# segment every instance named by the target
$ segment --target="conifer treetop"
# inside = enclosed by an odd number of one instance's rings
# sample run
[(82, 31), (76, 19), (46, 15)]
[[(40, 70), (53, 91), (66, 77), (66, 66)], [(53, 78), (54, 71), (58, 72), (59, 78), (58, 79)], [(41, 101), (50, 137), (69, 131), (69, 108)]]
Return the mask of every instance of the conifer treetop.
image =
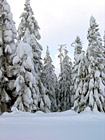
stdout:
[(101, 36), (99, 32), (99, 27), (97, 26), (99, 26), (96, 22), (95, 18), (92, 16), (90, 18), (90, 26), (88, 30), (88, 33), (87, 38), (89, 42), (89, 46), (91, 47), (92, 46), (96, 47), (94, 46), (100, 46), (98, 47), (102, 46), (102, 41)]
[(95, 25), (93, 24), (96, 24), (96, 21), (94, 17), (92, 15), (90, 18), (90, 25), (91, 27)]
[(104, 33), (104, 38), (103, 36), (104, 44), (104, 48), (105, 46), (105, 30)]
[(82, 50), (82, 43), (79, 36), (77, 36), (75, 40), (72, 44), (73, 45), (71, 46), (75, 48), (75, 52), (73, 53), (80, 54)]
[(26, 0), (24, 6), (24, 11), (21, 15), (20, 17), (21, 19), (21, 23), (19, 24), (18, 33), (18, 40), (23, 40), (21, 39), (25, 40), (24, 39), (25, 32), (28, 32), (28, 34), (33, 35), (34, 35), (37, 40), (40, 40), (41, 37), (39, 33), (39, 29), (40, 29), (36, 20), (34, 17), (34, 14), (30, 4), (30, 0)]
[(49, 47), (47, 45), (47, 48), (46, 55), (44, 59), (44, 63), (47, 63), (45, 62), (49, 63), (48, 62), (51, 63), (52, 63), (52, 60), (50, 56)]
[(74, 57), (75, 63), (79, 61), (83, 56), (82, 44), (81, 40), (79, 36), (77, 36), (75, 40), (71, 45), (73, 48), (74, 46)]

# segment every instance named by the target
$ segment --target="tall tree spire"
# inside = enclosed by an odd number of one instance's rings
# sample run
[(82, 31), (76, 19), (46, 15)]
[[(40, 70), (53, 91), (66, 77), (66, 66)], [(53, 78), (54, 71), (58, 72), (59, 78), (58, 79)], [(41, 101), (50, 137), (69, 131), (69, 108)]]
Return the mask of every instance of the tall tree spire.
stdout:
[[(70, 109), (71, 107), (71, 95), (72, 93), (71, 88), (72, 84), (71, 80), (72, 82), (71, 75), (72, 64), (71, 60), (68, 55), (68, 51), (66, 47), (62, 50), (65, 52), (62, 53), (60, 49), (60, 56), (59, 54), (60, 59), (63, 55), (63, 58), (61, 62), (61, 68), (62, 66), (61, 71), (59, 77), (59, 90), (58, 103), (59, 109), (60, 111), (64, 111)], [(63, 46), (59, 47), (61, 48)]]
[(79, 36), (77, 36), (75, 40), (76, 41), (72, 43), (72, 45), (74, 48), (74, 65), (72, 69), (73, 86), (74, 104), (74, 110), (78, 112), (79, 112), (83, 111), (84, 107), (83, 109), (83, 104), (84, 100), (83, 95), (85, 94), (85, 90), (84, 92), (83, 87), (85, 84), (86, 68), (86, 63), (84, 51), (82, 49), (82, 43)]
[(100, 35), (98, 26), (94, 17), (92, 16), (91, 15), (90, 22), (90, 28), (89, 26), (87, 38), (89, 43), (88, 42), (87, 57), (88, 63), (87, 61), (88, 67), (89, 76), (88, 74), (89, 79), (87, 79), (89, 83), (88, 85), (89, 85), (88, 91), (86, 96), (87, 98), (86, 97), (87, 107), (88, 105), (91, 109), (92, 110), (97, 109), (95, 110), (101, 111), (99, 112), (105, 111), (105, 106), (104, 99), (105, 95), (104, 90), (104, 86), (102, 82), (102, 75), (104, 68), (104, 62), (103, 53), (102, 40)]
[(104, 42), (104, 48), (105, 46), (105, 30), (104, 33), (104, 38), (103, 36)]
[[(7, 111), (10, 109), (12, 95), (12, 91), (14, 87), (13, 86), (14, 79), (13, 72), (12, 55), (13, 55), (16, 49), (15, 43), (16, 35), (16, 31), (15, 24), (13, 20), (12, 14), (10, 8), (10, 7), (6, 0), (0, 0), (0, 86), (0, 94), (1, 110), (2, 112)], [(8, 106), (6, 105), (9, 104)]]
[[(19, 65), (19, 70), (17, 73), (17, 77), (15, 86), (19, 85), (20, 86), (24, 89), (23, 87), (24, 84), (25, 90), (21, 91), (21, 95), (19, 90), (15, 90), (18, 95), (17, 101), (15, 102), (14, 106), (18, 107), (18, 109), (23, 108), (25, 112), (26, 111), (34, 112), (38, 110), (41, 110), (45, 112), (49, 112), (50, 110), (50, 100), (47, 95), (46, 93), (46, 89), (43, 85), (42, 81), (41, 80), (41, 73), (43, 68), (41, 60), (41, 55), (42, 47), (38, 42), (38, 41), (41, 37), (39, 33), (39, 27), (37, 22), (35, 18), (34, 19), (34, 14), (31, 7), (30, 2), (29, 0), (26, 0), (24, 6), (24, 11), (21, 16), (21, 21), (19, 25), (18, 32), (18, 44), (17, 49), (14, 60), (14, 63), (16, 63), (16, 68), (17, 66), (17, 62)], [(23, 77), (24, 81), (25, 82), (21, 83), (21, 78), (18, 77)], [(19, 51), (20, 50), (20, 46), (23, 47), (23, 52)], [(24, 106), (19, 108), (19, 102), (21, 102), (22, 101), (21, 105)], [(18, 56), (18, 59), (20, 55), (21, 56), (19, 61), (19, 58), (18, 61), (15, 61)], [(31, 51), (29, 56), (27, 52), (30, 50)], [(26, 96), (29, 96), (29, 100), (27, 100)], [(21, 61), (21, 63), (18, 62)], [(29, 65), (32, 64), (34, 65)], [(18, 99), (19, 97), (19, 101)], [(19, 53), (21, 54), (18, 54)]]
[(62, 66), (63, 54), (63, 48), (64, 48), (66, 44), (61, 44), (60, 46), (59, 44), (59, 50), (58, 48), (59, 52), (58, 58), (60, 59), (60, 71), (62, 71)]
[(47, 88), (49, 97), (51, 100), (51, 111), (56, 111), (57, 109), (56, 97), (58, 93), (57, 92), (58, 86), (57, 77), (55, 73), (55, 68), (53, 64), (52, 65), (52, 60), (50, 56), (49, 48), (47, 45), (46, 55), (44, 59), (44, 63), (43, 74), (43, 82), (45, 87)]

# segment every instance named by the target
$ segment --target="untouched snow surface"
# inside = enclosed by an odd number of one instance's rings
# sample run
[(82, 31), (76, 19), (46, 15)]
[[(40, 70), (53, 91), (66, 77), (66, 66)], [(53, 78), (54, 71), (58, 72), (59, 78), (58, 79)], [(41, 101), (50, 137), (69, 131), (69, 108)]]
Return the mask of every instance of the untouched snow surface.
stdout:
[(38, 112), (34, 114), (26, 113), (15, 111), (11, 113), (5, 113), (1, 116), (0, 117), (0, 140), (105, 140), (105, 113), (91, 112), (88, 110), (83, 113), (79, 114), (76, 113), (76, 112), (69, 110), (71, 111), (68, 111), (60, 113), (50, 113), (46, 114), (42, 112)]

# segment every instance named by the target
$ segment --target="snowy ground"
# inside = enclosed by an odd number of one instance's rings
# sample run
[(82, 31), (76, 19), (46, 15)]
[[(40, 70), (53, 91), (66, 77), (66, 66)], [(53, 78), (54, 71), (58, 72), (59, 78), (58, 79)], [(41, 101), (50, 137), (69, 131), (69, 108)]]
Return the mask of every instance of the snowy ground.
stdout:
[(93, 112), (88, 111), (84, 113), (78, 114), (76, 112), (70, 111), (65, 111), (67, 112), (59, 113), (51, 113), (47, 114), (40, 112), (34, 113), (36, 114), (24, 113), (21, 112), (17, 113), (5, 113), (1, 116), (0, 117), (0, 140), (105, 140), (105, 114), (103, 113)]

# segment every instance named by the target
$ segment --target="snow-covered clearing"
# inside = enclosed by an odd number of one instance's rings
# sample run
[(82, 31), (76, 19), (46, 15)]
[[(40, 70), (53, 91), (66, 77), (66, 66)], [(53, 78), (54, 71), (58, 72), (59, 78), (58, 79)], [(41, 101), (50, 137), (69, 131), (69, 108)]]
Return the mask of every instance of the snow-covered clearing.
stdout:
[(9, 113), (5, 113), (1, 116), (0, 117), (0, 140), (105, 140), (105, 115), (104, 113), (92, 112), (89, 111), (79, 114), (73, 111), (65, 111), (67, 112), (57, 113), (50, 113), (46, 114), (42, 112), (38, 112), (34, 114), (18, 112)]

